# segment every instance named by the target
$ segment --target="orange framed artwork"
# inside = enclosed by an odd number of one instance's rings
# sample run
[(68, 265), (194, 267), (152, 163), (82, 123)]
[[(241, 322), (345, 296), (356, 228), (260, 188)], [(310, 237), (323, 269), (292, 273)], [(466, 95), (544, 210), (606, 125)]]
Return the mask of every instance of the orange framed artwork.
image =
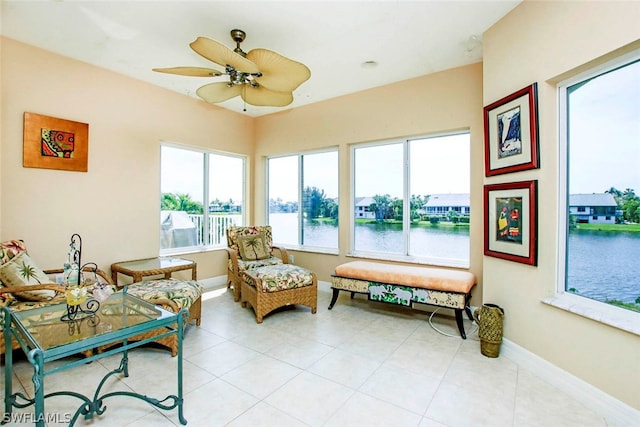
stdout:
[(25, 112), (24, 117), (23, 152), (23, 167), (39, 168), (86, 172), (88, 168), (88, 124), (79, 122), (45, 116), (33, 113)]

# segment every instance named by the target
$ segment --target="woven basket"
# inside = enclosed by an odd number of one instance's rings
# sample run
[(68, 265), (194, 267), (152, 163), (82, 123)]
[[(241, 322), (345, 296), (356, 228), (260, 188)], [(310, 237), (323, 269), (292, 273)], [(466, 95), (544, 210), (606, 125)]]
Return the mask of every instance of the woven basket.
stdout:
[(481, 353), (488, 357), (498, 357), (503, 335), (503, 324), (504, 310), (500, 307), (494, 304), (486, 304), (474, 312), (474, 317), (478, 325), (478, 333), (481, 343)]
[(485, 356), (493, 358), (497, 358), (499, 355), (501, 346), (501, 342), (490, 342), (481, 340), (481, 353)]

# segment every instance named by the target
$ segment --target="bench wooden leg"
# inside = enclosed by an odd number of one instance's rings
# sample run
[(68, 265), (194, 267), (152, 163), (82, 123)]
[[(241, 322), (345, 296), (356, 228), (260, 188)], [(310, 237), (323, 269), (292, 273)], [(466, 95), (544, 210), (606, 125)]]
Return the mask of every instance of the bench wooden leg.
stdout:
[[(456, 322), (462, 339), (466, 339), (466, 336), (463, 323), (462, 313), (463, 309), (454, 309)], [(466, 312), (466, 307), (465, 310)]]
[(331, 301), (329, 306), (328, 309), (331, 310), (337, 300), (340, 290), (336, 288), (333, 288), (333, 293)]

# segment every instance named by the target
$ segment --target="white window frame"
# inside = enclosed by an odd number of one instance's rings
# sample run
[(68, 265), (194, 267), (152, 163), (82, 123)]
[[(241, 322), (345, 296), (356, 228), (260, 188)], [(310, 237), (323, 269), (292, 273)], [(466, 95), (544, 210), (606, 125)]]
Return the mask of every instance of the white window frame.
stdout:
[[(303, 240), (303, 200), (302, 202), (304, 189), (303, 186), (303, 156), (334, 152), (338, 155), (338, 161), (337, 165), (339, 175), (340, 163), (340, 154), (338, 146), (333, 146), (321, 149), (283, 154), (267, 157), (265, 171), (266, 176), (265, 183), (265, 192), (266, 196), (265, 211), (265, 218), (267, 218), (267, 224), (270, 215), (269, 208), (271, 196), (270, 195), (269, 169), (270, 165), (270, 160), (286, 157), (297, 157), (298, 171), (297, 181), (298, 185), (298, 213), (297, 236), (298, 243)], [(295, 244), (285, 243), (287, 248), (304, 252), (305, 251), (318, 253), (335, 254), (339, 254), (339, 234), (336, 248), (315, 246), (304, 244)], [(276, 236), (274, 236), (274, 243), (277, 244)], [(338, 185), (338, 199), (340, 189)], [(338, 176), (338, 182), (340, 181)]]
[(556, 287), (554, 296), (542, 299), (542, 302), (599, 322), (636, 334), (640, 336), (640, 313), (629, 310), (574, 294), (565, 290), (567, 253), (567, 226), (569, 218), (568, 170), (567, 111), (567, 88), (577, 83), (620, 67), (640, 58), (640, 51), (634, 51), (559, 82), (558, 87), (558, 161), (558, 225), (557, 229), (558, 243), (558, 257), (556, 277)]
[[(241, 224), (237, 225), (244, 225), (246, 222), (246, 184), (247, 156), (239, 154), (230, 153), (221, 151), (189, 146), (170, 142), (163, 141), (160, 145), (160, 154), (162, 151), (162, 147), (169, 147), (202, 154), (203, 164), (203, 216), (208, 214), (209, 201), (209, 158), (208, 154), (212, 154), (220, 156), (225, 156), (242, 160), (242, 193)], [(193, 246), (173, 248), (159, 249), (159, 255), (162, 256), (200, 252), (216, 249), (224, 248), (227, 246), (226, 242), (222, 242), (218, 245), (209, 245), (205, 244)], [(208, 235), (209, 231), (209, 225), (208, 221), (203, 221), (203, 235)], [(160, 157), (160, 181), (162, 180), (162, 160)], [(160, 197), (162, 198), (162, 186), (160, 182)]]
[[(364, 143), (353, 144), (350, 148), (350, 213), (349, 230), (350, 234), (349, 251), (348, 256), (382, 260), (391, 260), (421, 264), (460, 268), (470, 268), (471, 252), (466, 260), (462, 260), (443, 258), (431, 258), (409, 255), (410, 243), (409, 239), (410, 233), (410, 227), (405, 227), (410, 221), (410, 202), (411, 198), (410, 177), (410, 145), (411, 141), (459, 135), (468, 135), (471, 139), (471, 132), (469, 128), (455, 132), (445, 132), (407, 138), (400, 138)], [(355, 202), (355, 149), (388, 145), (401, 143), (403, 147), (403, 187), (402, 191), (403, 203), (403, 254), (395, 254), (356, 250), (355, 245), (355, 217), (356, 213)]]

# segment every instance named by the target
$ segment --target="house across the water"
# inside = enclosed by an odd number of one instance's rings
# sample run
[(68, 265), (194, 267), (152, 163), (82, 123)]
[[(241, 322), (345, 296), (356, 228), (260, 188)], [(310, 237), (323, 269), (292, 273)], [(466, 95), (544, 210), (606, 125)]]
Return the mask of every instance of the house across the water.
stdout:
[(615, 224), (617, 204), (612, 194), (606, 193), (595, 193), (591, 194), (573, 194), (569, 196), (569, 215), (575, 217), (577, 223)]

